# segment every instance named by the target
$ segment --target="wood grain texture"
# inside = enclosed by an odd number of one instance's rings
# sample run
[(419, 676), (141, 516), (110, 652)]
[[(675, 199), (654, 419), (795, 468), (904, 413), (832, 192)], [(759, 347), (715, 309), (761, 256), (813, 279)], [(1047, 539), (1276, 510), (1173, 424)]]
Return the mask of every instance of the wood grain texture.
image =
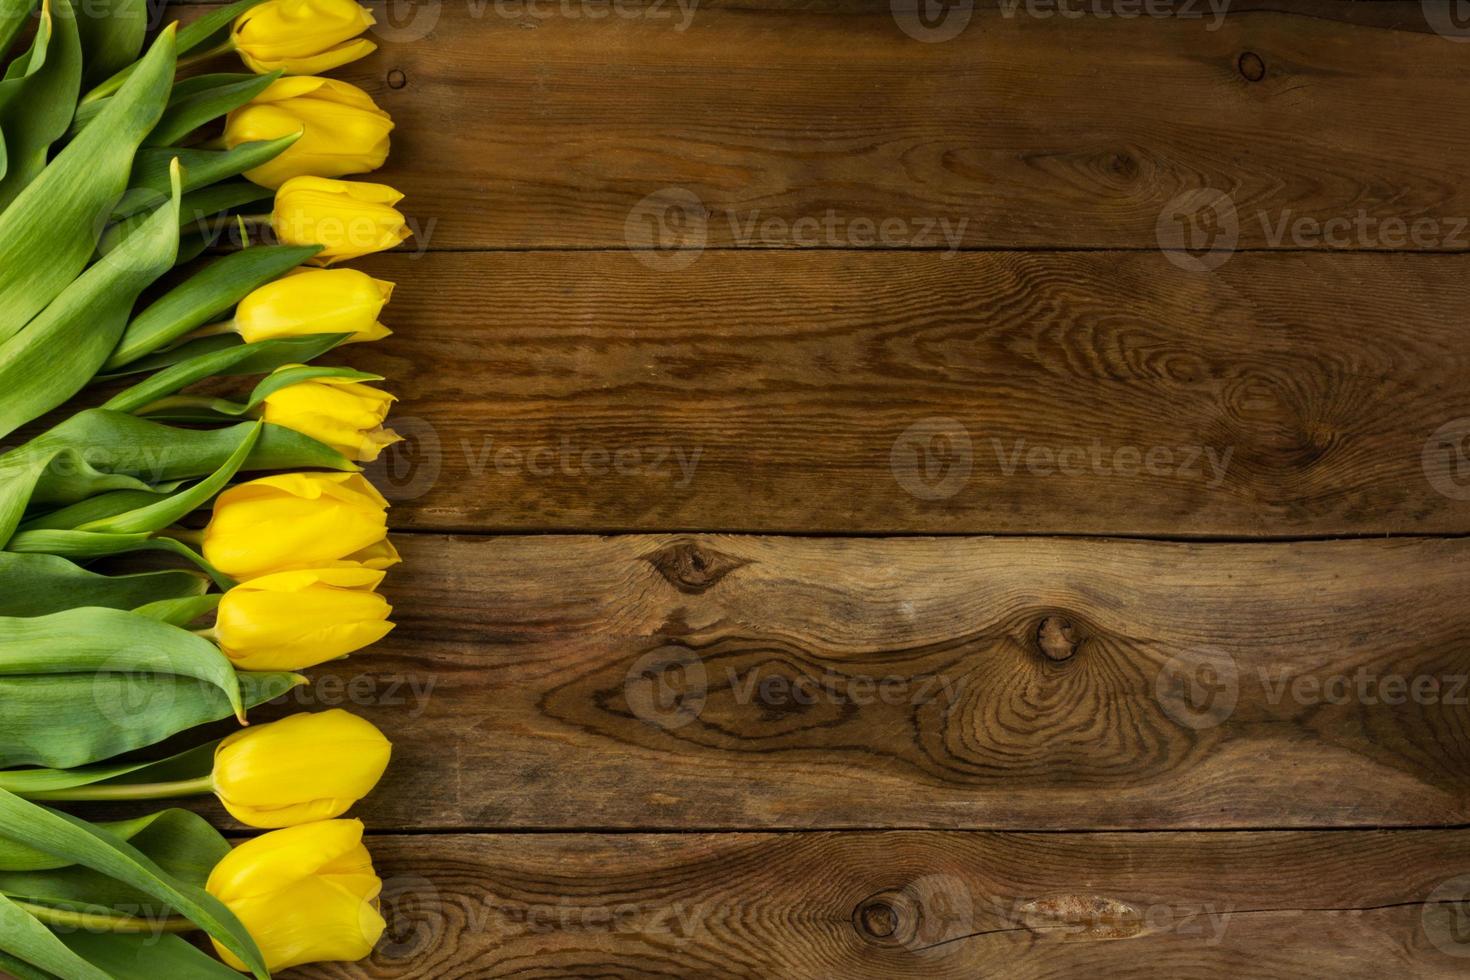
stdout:
[(371, 840), (370, 845), (384, 876), (389, 938), (364, 966), (317, 966), (288, 976), (333, 977), (781, 977), (796, 980), (993, 977), (1302, 977), (1462, 976), (1470, 943), (1452, 930), (1456, 905), (1425, 902), (1442, 882), (1467, 871), (1465, 831), (1429, 833), (997, 834), (927, 833), (445, 836)]
[(355, 810), (373, 829), (790, 829), (898, 827), (980, 829), (1242, 828), (1445, 825), (1470, 823), (1469, 677), (1470, 673), (1470, 539), (1239, 545), (1043, 539), (810, 539), (714, 536), (452, 538), (409, 534), (399, 540), (406, 562), (387, 582), (400, 627), (371, 652), (309, 672), (316, 682), (277, 710), (346, 706), (379, 725), (396, 744), (392, 777)]
[(1470, 418), (1470, 344), (1463, 326), (1470, 257), (1242, 254), (1208, 276), (1191, 276), (1149, 253), (1052, 254), (753, 253), (708, 252), (686, 270), (660, 273), (626, 253), (444, 254), (380, 257), (364, 267), (400, 285), (385, 318), (397, 331), (388, 343), (345, 348), (343, 360), (392, 379), (400, 428), (411, 440), (373, 470), (403, 528), (447, 530), (700, 530), (1286, 536), (1470, 531), (1470, 456), (1440, 430)]
[[(947, 248), (951, 240), (920, 225), (946, 220), (962, 247), (1156, 248), (1158, 217), (1179, 195), (1207, 188), (1230, 193), (1238, 213), (1238, 245), (1250, 248), (1298, 247), (1297, 240), (1272, 241), (1281, 219), (1431, 221), (1435, 227), (1415, 241), (1353, 231), (1338, 247), (1466, 250), (1470, 194), (1462, 178), (1470, 137), (1449, 107), (1470, 95), (1463, 48), (1428, 30), (1420, 4), (1310, 5), (1304, 10), (1253, 10), (1226, 17), (1038, 17), (984, 4), (953, 40), (925, 44), (904, 33), (885, 2), (804, 11), (661, 4), (655, 17), (639, 6), (485, 0), (479, 3), (403, 4), (381, 9), (380, 54), (339, 73), (369, 90), (400, 124), (384, 179), (408, 191), (421, 247), (446, 249), (645, 245), (641, 202), (676, 205), (663, 229), (670, 241), (746, 247), (865, 247), (885, 220), (907, 223), (887, 238), (892, 248)], [(830, 215), (842, 230), (811, 235), (794, 224)], [(1383, 8), (1360, 16), (1320, 14), (1324, 6)]]

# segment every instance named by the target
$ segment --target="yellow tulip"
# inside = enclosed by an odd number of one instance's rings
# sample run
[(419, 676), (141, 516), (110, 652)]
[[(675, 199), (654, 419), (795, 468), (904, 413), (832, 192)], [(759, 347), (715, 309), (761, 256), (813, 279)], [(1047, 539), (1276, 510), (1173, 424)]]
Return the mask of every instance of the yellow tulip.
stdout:
[(263, 187), (276, 188), (292, 177), (304, 175), (330, 177), (371, 172), (382, 166), (389, 154), (389, 134), (394, 127), (391, 119), (361, 88), (330, 78), (288, 77), (277, 80), (247, 104), (228, 114), (223, 139), (230, 150), (246, 142), (271, 140), (301, 132), (301, 138), (272, 160), (245, 173), (246, 178)]
[(231, 487), (217, 497), (202, 543), (204, 558), (216, 568), (235, 579), (249, 579), (279, 571), (353, 565), (380, 570), (398, 562), (398, 556), (386, 538), (386, 500), (358, 473), (296, 473), (269, 476)]
[(412, 235), (402, 214), (393, 207), (404, 195), (387, 185), (299, 175), (288, 180), (277, 190), (272, 218), (272, 226), (279, 241), (291, 245), (319, 245), (323, 248), (310, 262), (323, 266), (391, 248), (407, 240)]
[(351, 269), (300, 269), (254, 290), (238, 304), (233, 323), (234, 329), (248, 342), (326, 333), (349, 333), (348, 343), (380, 340), (391, 333), (378, 320), (381, 310), (391, 300), (394, 284)]
[[(395, 396), (364, 384), (337, 377), (317, 377), (282, 388), (264, 397), (262, 417), (265, 421), (291, 429), (327, 444), (352, 460), (361, 462), (375, 460), (384, 448), (401, 440), (400, 436), (383, 425)], [(278, 372), (298, 368), (300, 364), (278, 368)]]
[(226, 656), (241, 670), (296, 671), (346, 655), (376, 642), (395, 627), (388, 619), (392, 607), (374, 589), (382, 582), (384, 571), (355, 565), (345, 565), (283, 571), (248, 579), (230, 589), (220, 600), (213, 636)]
[(377, 49), (374, 43), (358, 36), (376, 22), (371, 12), (352, 0), (269, 0), (241, 14), (234, 22), (232, 37), (235, 48), (249, 69), (261, 75), (282, 69), (287, 75), (306, 75), (324, 72), (362, 58)]
[[(309, 823), (270, 832), (240, 844), (214, 867), (205, 888), (236, 915), (260, 948), (269, 969), (274, 971), (312, 962), (357, 961), (369, 955), (386, 927), (376, 904), (382, 885), (362, 840), (363, 824), (354, 818)], [(214, 947), (226, 964), (241, 971), (246, 965), (216, 942)]]
[(275, 722), (243, 729), (225, 738), (216, 749), (212, 777), (214, 791), (230, 815), (253, 828), (275, 829), (339, 817), (374, 788), (388, 765), (392, 744), (369, 722), (338, 708), (318, 713), (299, 713)]

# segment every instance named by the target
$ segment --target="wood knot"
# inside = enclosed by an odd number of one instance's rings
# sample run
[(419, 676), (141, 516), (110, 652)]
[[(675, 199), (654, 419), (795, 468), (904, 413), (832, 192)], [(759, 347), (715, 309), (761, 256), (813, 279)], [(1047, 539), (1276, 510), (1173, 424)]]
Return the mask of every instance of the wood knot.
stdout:
[(645, 557), (670, 584), (685, 594), (701, 594), (714, 586), (732, 571), (748, 563), (749, 561), (703, 547), (693, 541), (679, 541)]
[(404, 88), (407, 84), (406, 73), (400, 69), (395, 68), (389, 71), (386, 80), (389, 88), (397, 90)]
[(898, 913), (886, 902), (879, 898), (860, 904), (857, 910), (858, 926), (861, 931), (875, 939), (886, 939), (896, 932), (898, 925)]
[(1237, 66), (1240, 73), (1246, 80), (1253, 83), (1260, 81), (1265, 77), (1266, 67), (1262, 58), (1254, 52), (1246, 51), (1239, 56)]
[(1074, 656), (1081, 642), (1076, 628), (1071, 620), (1057, 615), (1050, 615), (1043, 618), (1038, 627), (1036, 637), (1040, 651), (1049, 659), (1055, 662), (1063, 662)]
[(898, 946), (912, 940), (917, 913), (910, 898), (901, 892), (893, 891), (882, 891), (860, 901), (853, 912), (853, 925), (861, 937), (871, 943), (881, 946)]

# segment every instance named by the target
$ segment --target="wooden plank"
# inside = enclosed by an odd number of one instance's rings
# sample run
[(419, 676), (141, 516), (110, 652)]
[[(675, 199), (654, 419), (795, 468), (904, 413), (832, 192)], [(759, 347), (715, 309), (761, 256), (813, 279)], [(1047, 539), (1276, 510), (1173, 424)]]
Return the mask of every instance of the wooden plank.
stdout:
[[(887, 3), (843, 4), (839, 10), (754, 10), (672, 3), (596, 17), (588, 4), (486, 2), (404, 5), (384, 12), (380, 54), (339, 74), (366, 87), (399, 122), (392, 161), (380, 176), (408, 191), (422, 246), (440, 249), (643, 246), (663, 240), (747, 247), (1157, 247), (1161, 212), (1212, 215), (1179, 197), (1206, 188), (1231, 194), (1241, 248), (1466, 249), (1470, 190), (1461, 178), (1470, 135), (1444, 107), (1470, 97), (1463, 48), (1428, 29), (1419, 3), (1369, 4), (1363, 16), (1301, 16), (1294, 10), (1256, 10), (1225, 17), (1042, 17), (986, 4), (951, 41), (924, 44), (905, 33)], [(1301, 219), (1317, 228), (1279, 238), (1274, 229)], [(1400, 242), (1419, 218), (1430, 223)]]
[(397, 331), (389, 343), (345, 348), (343, 360), (392, 379), (409, 444), (373, 473), (394, 500), (398, 527), (443, 530), (669, 530), (1282, 536), (1470, 532), (1470, 494), (1455, 433), (1470, 425), (1470, 341), (1462, 325), (1470, 294), (1466, 256), (1240, 254), (1210, 276), (1189, 276), (1151, 253), (853, 254), (718, 252), (674, 273), (650, 268), (625, 251), (382, 256), (364, 267), (400, 285), (385, 318)]
[(375, 829), (531, 828), (730, 829), (847, 828), (1071, 829), (1422, 826), (1470, 823), (1470, 742), (1466, 730), (1470, 643), (1470, 539), (1228, 545), (1055, 539), (814, 539), (716, 536), (454, 538), (408, 534), (399, 540), (406, 562), (387, 581), (400, 627), (369, 653), (310, 671), (316, 682), (280, 708), (346, 707), (377, 723), (396, 744), (392, 778), (356, 810)]
[(365, 965), (309, 967), (301, 977), (499, 977), (506, 976), (875, 978), (1052, 977), (1462, 977), (1470, 944), (1453, 929), (1460, 906), (1427, 898), (1464, 894), (1464, 883), (1436, 893), (1442, 883), (1466, 872), (1467, 831), (1425, 833), (1001, 834), (928, 833), (434, 836), (370, 841), (384, 876), (389, 938)]

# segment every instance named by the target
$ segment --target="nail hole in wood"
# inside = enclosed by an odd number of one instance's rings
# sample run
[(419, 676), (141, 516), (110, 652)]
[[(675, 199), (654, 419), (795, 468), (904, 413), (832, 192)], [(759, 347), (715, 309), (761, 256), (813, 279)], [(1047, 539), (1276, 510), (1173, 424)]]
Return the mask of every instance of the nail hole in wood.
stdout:
[(1248, 51), (1241, 54), (1238, 60), (1238, 69), (1243, 78), (1251, 82), (1259, 82), (1265, 77), (1266, 67), (1262, 58), (1254, 52)]
[(387, 83), (390, 88), (396, 90), (404, 88), (407, 83), (406, 74), (400, 69), (395, 68), (389, 71), (387, 75)]

